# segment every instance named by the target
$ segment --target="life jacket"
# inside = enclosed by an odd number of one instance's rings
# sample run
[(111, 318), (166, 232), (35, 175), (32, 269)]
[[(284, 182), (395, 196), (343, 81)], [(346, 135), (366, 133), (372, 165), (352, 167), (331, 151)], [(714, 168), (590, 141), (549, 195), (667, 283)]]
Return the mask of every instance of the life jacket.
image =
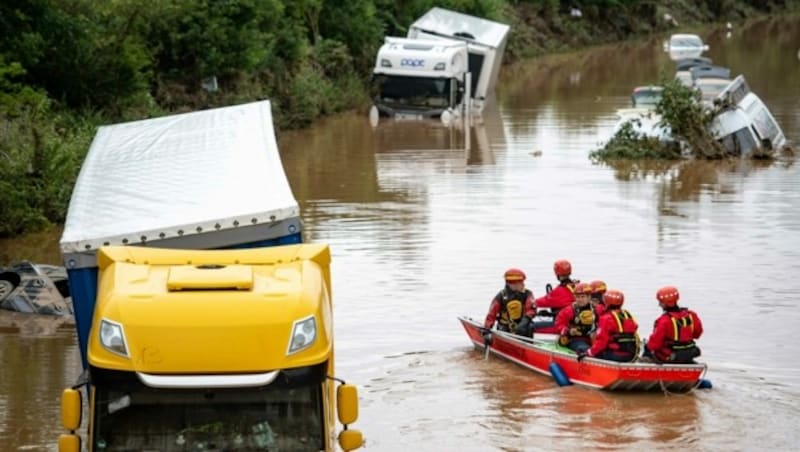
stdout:
[(501, 305), (500, 316), (498, 320), (500, 325), (511, 331), (515, 331), (517, 323), (521, 320), (524, 314), (525, 304), (526, 299), (532, 295), (531, 291), (526, 289), (521, 292), (513, 291), (505, 288), (497, 294), (495, 298)]
[(569, 329), (576, 328), (580, 331), (580, 335), (570, 335), (572, 334), (561, 335), (558, 339), (558, 343), (563, 346), (567, 346), (573, 341), (582, 341), (590, 344), (592, 340), (591, 333), (595, 330), (597, 317), (593, 306), (590, 304), (583, 308), (578, 307), (576, 302), (571, 305), (573, 312), (573, 317), (569, 323)]
[(627, 310), (615, 310), (609, 311), (616, 323), (617, 329), (610, 333), (610, 337), (609, 348), (615, 352), (629, 354), (637, 357), (639, 350), (639, 338), (637, 332), (638, 326), (633, 316)]
[(672, 334), (665, 341), (665, 350), (662, 350), (659, 354), (658, 358), (665, 362), (686, 363), (691, 363), (695, 357), (700, 356), (700, 351), (695, 342), (693, 337), (694, 329), (694, 323), (692, 315), (688, 312), (687, 308), (682, 308), (676, 311), (668, 311), (663, 314), (669, 317), (672, 325)]
[(589, 336), (595, 329), (597, 322), (597, 316), (594, 307), (590, 304), (582, 308), (578, 307), (577, 303), (573, 303), (572, 307), (574, 316), (571, 322), (570, 326), (580, 330), (582, 336)]

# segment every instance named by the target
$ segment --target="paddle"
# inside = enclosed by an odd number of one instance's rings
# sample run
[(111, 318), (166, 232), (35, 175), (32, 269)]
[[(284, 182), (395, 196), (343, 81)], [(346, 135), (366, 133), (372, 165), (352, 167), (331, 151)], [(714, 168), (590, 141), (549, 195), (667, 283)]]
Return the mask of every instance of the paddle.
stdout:
[(492, 341), (491, 331), (487, 328), (479, 327), (479, 330), (482, 334), (484, 341), (484, 359), (488, 361), (490, 348), (489, 347)]

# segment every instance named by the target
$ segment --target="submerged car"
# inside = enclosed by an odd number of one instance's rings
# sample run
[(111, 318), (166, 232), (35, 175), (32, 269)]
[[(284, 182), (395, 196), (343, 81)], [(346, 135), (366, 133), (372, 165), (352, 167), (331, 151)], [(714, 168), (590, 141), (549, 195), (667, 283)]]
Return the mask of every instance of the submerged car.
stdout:
[(659, 86), (650, 85), (646, 86), (635, 87), (631, 96), (632, 106), (635, 108), (654, 108), (661, 99), (663, 94), (663, 87)]
[(712, 60), (709, 58), (697, 56), (699, 57), (683, 58), (676, 61), (676, 73), (675, 78), (681, 81), (683, 85), (690, 87), (693, 85), (692, 68), (699, 67), (712, 67)]
[(0, 270), (0, 309), (25, 313), (64, 316), (73, 314), (66, 273), (64, 267), (33, 263), (24, 261)]
[(694, 34), (673, 34), (668, 41), (663, 42), (663, 49), (669, 54), (671, 59), (676, 61), (681, 59), (688, 58), (699, 57), (704, 51), (708, 50), (709, 46), (705, 44), (699, 36)]

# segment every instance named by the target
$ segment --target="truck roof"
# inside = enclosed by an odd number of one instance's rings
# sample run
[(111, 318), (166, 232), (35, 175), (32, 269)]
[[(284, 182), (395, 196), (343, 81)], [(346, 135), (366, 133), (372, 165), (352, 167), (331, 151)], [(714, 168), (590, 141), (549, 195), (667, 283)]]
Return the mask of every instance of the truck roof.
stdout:
[(467, 45), (464, 41), (445, 38), (437, 39), (422, 39), (402, 37), (394, 37), (388, 36), (384, 38), (384, 44), (394, 44), (402, 47), (407, 50), (420, 51), (420, 52), (443, 51), (450, 48), (455, 48), (457, 49), (466, 47)]
[(207, 232), (275, 222), (299, 216), (299, 209), (284, 172), (275, 137), (269, 100), (239, 105), (104, 126), (99, 128), (86, 157), (74, 188), (60, 245), (63, 254), (94, 250), (103, 245), (138, 244)]
[(419, 39), (386, 37), (384, 43), (379, 50), (374, 69), (374, 74), (385, 74), (418, 77), (451, 77), (459, 75), (466, 71), (468, 46), (467, 42), (448, 39)]
[(434, 7), (414, 22), (410, 27), (435, 35), (466, 40), (488, 46), (498, 48), (503, 45), (509, 31), (508, 25), (469, 15), (452, 11), (442, 8)]

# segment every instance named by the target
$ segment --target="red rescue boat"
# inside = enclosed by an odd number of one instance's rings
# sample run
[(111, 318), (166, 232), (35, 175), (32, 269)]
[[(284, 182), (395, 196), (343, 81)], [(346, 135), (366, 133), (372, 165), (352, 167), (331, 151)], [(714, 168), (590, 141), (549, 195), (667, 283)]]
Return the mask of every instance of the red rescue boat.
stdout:
[[(503, 358), (540, 373), (551, 376), (558, 382), (565, 377), (572, 383), (607, 390), (633, 390), (637, 391), (658, 390), (673, 392), (686, 392), (699, 386), (707, 369), (706, 363), (691, 364), (623, 363), (587, 357), (579, 362), (572, 350), (557, 344), (552, 340), (533, 339), (491, 329), (491, 343), (486, 347), (483, 335), (487, 331), (481, 324), (467, 317), (458, 317), (475, 347)], [(553, 375), (553, 371), (563, 373), (563, 375)]]

